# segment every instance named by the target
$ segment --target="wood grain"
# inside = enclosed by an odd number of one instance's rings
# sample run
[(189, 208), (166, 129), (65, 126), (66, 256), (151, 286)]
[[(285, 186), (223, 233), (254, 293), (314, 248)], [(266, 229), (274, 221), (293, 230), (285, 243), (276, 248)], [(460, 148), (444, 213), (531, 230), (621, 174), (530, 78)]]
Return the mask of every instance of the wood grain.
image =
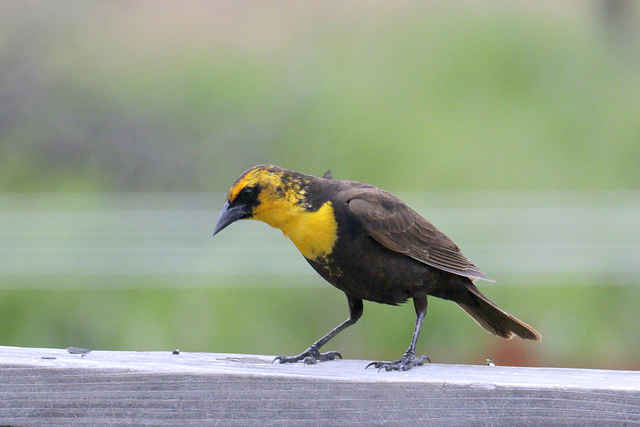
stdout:
[(366, 360), (341, 360), (311, 365), (296, 364), (292, 365), (270, 364), (272, 356), (197, 353), (93, 351), (87, 354), (69, 354), (66, 350), (0, 347), (0, 425), (334, 425), (640, 425), (640, 372), (573, 369), (529, 368), (430, 364), (407, 372), (378, 372), (372, 369), (365, 370)]

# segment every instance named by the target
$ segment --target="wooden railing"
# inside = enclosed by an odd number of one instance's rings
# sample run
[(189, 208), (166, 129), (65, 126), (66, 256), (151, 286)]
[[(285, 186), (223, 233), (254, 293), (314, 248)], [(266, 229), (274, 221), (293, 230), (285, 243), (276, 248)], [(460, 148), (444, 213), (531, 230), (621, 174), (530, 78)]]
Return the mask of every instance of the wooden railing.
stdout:
[(628, 425), (640, 423), (640, 372), (573, 369), (428, 364), (406, 372), (389, 372), (366, 369), (367, 360), (340, 360), (312, 365), (297, 364), (289, 365), (271, 364), (272, 356), (173, 352), (133, 352), (93, 351), (87, 354), (71, 354), (67, 350), (0, 347), (0, 425), (336, 425)]

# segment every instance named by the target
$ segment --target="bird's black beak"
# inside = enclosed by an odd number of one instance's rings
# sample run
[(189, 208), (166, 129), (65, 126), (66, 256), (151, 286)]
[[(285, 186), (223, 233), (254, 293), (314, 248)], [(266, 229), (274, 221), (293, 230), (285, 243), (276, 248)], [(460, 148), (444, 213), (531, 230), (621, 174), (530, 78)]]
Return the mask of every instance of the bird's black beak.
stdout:
[(229, 201), (226, 201), (221, 213), (215, 226), (213, 234), (214, 236), (223, 229), (232, 223), (246, 216), (247, 216), (249, 208), (246, 204), (239, 204), (235, 206), (230, 206)]

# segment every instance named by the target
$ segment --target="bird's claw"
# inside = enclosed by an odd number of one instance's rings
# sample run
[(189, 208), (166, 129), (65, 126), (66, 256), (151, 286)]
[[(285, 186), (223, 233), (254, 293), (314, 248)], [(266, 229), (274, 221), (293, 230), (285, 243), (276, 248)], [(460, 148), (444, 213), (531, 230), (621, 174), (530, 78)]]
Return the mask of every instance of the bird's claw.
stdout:
[(278, 356), (274, 359), (272, 363), (274, 363), (277, 361), (282, 364), (287, 363), (295, 363), (301, 361), (305, 364), (309, 365), (311, 364), (315, 364), (319, 362), (334, 360), (338, 357), (338, 358), (343, 359), (340, 353), (336, 351), (332, 351), (324, 353), (320, 353), (317, 349), (311, 347), (297, 356)]
[(380, 361), (375, 361), (368, 364), (365, 369), (373, 365), (376, 369), (380, 370), (384, 368), (386, 371), (397, 370), (407, 371), (416, 366), (420, 366), (427, 362), (431, 363), (430, 359), (426, 356), (415, 357), (414, 355), (405, 355), (402, 359), (390, 362)]

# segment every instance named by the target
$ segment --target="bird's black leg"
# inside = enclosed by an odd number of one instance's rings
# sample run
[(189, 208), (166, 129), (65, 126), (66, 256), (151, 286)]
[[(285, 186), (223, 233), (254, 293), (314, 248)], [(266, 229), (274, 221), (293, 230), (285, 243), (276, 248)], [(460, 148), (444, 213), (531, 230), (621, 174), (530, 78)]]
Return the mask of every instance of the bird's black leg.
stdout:
[(281, 363), (294, 363), (303, 360), (305, 364), (314, 364), (320, 361), (324, 361), (333, 360), (337, 357), (342, 358), (341, 354), (336, 351), (332, 351), (324, 353), (320, 353), (320, 348), (344, 329), (356, 323), (358, 319), (362, 316), (363, 310), (363, 300), (347, 295), (350, 315), (348, 319), (339, 325), (324, 336), (314, 343), (306, 350), (302, 353), (296, 356), (279, 356), (274, 359), (273, 362), (279, 361)]
[(427, 299), (425, 295), (414, 295), (413, 298), (417, 319), (410, 346), (401, 359), (390, 362), (379, 361), (370, 363), (366, 368), (370, 366), (380, 369), (384, 368), (386, 371), (397, 370), (401, 370), (405, 371), (410, 369), (415, 366), (419, 366), (431, 360), (426, 356), (415, 357), (415, 349), (422, 324), (426, 315), (427, 307)]

